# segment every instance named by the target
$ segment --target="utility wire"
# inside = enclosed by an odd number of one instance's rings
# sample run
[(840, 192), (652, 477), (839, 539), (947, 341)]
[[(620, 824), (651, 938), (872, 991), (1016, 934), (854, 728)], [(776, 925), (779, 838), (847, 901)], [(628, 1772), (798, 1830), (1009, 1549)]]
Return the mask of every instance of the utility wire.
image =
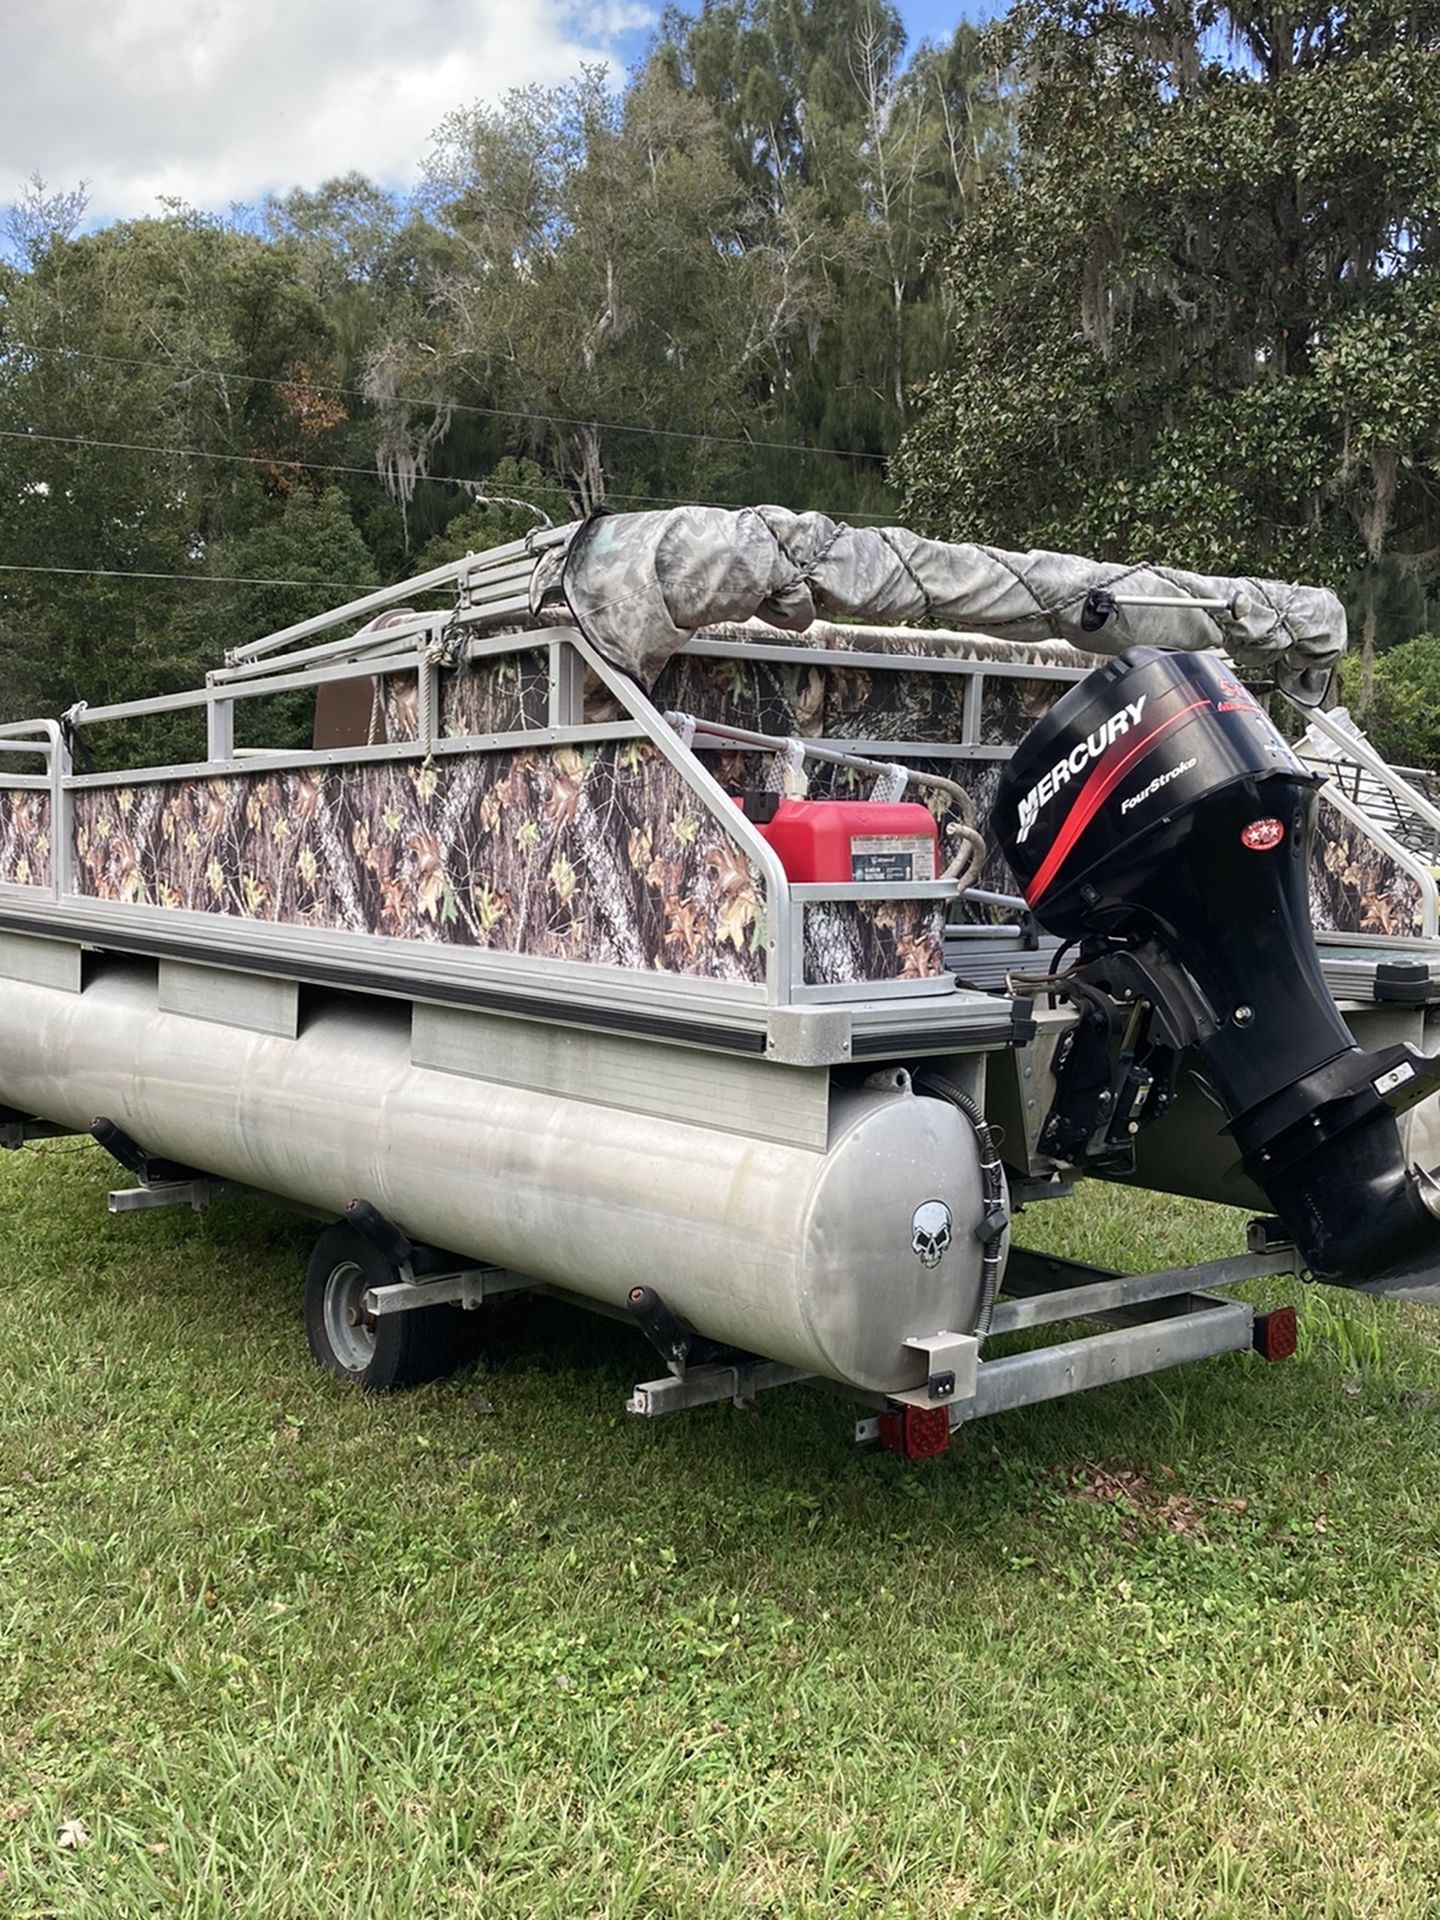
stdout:
[[(882, 456), (851, 450), (706, 433), (555, 415), (528, 409), (510, 409), (396, 396), (393, 403), (492, 418), (542, 421), (548, 424), (744, 448), (818, 455), (858, 461), (878, 461)], [(229, 372), (165, 360), (140, 360), (96, 353), (87, 350), (14, 340), (9, 347), (28, 353), (87, 360), (101, 364), (153, 371), (157, 365), (179, 374), (281, 388), (291, 387), (293, 382), (276, 377)], [(312, 383), (313, 392), (359, 400), (372, 407), (379, 403), (361, 389)]]
[(307, 580), (249, 577), (196, 573), (190, 574), (150, 570), (72, 567), (34, 564), (0, 563), (0, 572), (183, 582), (189, 584), (217, 584), (250, 586), (329, 587), (360, 593), (377, 592), (376, 582), (358, 583), (319, 579)]
[[(113, 441), (72, 434), (61, 434), (21, 429), (0, 429), (0, 438), (38, 444), (68, 445), (108, 451), (121, 451), (168, 457), (186, 458), (361, 477), (376, 479), (375, 468), (317, 462), (284, 456), (265, 456), (183, 447)], [(670, 496), (611, 492), (605, 498), (626, 503), (685, 506), (699, 503)], [(428, 474), (421, 477), (440, 484), (477, 489), (483, 487), (484, 481), (449, 475)], [(570, 500), (565, 488), (539, 484), (529, 490)], [(886, 521), (889, 516), (862, 512), (847, 516), (853, 519)], [(733, 510), (752, 503), (723, 501), (710, 503)]]

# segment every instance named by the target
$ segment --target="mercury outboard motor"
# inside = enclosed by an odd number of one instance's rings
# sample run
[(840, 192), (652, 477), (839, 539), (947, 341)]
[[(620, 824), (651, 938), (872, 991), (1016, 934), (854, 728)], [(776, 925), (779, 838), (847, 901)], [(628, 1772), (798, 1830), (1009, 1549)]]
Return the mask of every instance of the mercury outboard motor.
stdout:
[(1395, 1116), (1440, 1086), (1440, 1064), (1406, 1043), (1367, 1053), (1355, 1045), (1322, 978), (1309, 915), (1308, 870), (1319, 776), (1298, 760), (1254, 699), (1216, 655), (1135, 648), (1086, 676), (1034, 727), (1004, 770), (990, 826), (1041, 925), (1080, 950), (1065, 989), (1082, 1016), (1056, 1054), (1057, 1095), (1040, 1137), (1042, 1151), (1098, 1173), (1123, 1174), (1133, 1165), (1134, 1136), (1174, 1099), (1179, 1073), (1188, 1067), (1224, 1111), (1246, 1172), (1265, 1194), (1308, 1267), (1320, 1278), (1364, 1287), (1440, 1272), (1440, 1181), (1406, 1162)]

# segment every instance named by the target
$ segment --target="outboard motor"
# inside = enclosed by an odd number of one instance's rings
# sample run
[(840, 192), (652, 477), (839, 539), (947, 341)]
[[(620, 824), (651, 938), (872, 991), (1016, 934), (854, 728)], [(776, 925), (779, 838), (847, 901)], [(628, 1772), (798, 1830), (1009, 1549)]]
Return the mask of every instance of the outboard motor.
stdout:
[(1216, 655), (1135, 648), (1086, 676), (1035, 726), (1004, 770), (990, 826), (1041, 925), (1080, 950), (1064, 988), (1082, 1015), (1056, 1055), (1057, 1097), (1039, 1138), (1042, 1151), (1098, 1173), (1123, 1174), (1133, 1166), (1134, 1136), (1173, 1100), (1183, 1063), (1224, 1111), (1244, 1166), (1316, 1277), (1362, 1287), (1440, 1276), (1440, 1181), (1405, 1162), (1395, 1116), (1440, 1086), (1440, 1064), (1406, 1043), (1367, 1053), (1355, 1045), (1322, 978), (1308, 910), (1308, 867), (1319, 777), (1298, 760), (1257, 703)]

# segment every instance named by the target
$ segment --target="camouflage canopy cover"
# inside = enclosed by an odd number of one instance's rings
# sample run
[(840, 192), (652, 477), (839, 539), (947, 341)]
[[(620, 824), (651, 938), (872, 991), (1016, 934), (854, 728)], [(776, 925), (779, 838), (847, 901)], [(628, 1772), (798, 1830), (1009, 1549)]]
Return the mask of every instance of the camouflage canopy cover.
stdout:
[[(1031, 643), (1060, 638), (1090, 650), (1116, 653), (1141, 642), (1187, 650), (1222, 647), (1242, 666), (1268, 668), (1286, 688), (1313, 699), (1346, 646), (1345, 610), (1329, 590), (1255, 579), (1205, 576), (1167, 568), (1108, 564), (1042, 551), (1019, 554), (983, 546), (930, 541), (901, 528), (856, 529), (818, 513), (763, 506), (735, 511), (694, 506), (656, 512), (594, 515), (540, 563), (535, 584), (537, 599), (558, 587), (573, 620), (604, 656), (648, 684), (698, 629), (757, 616), (776, 628), (800, 632), (822, 611), (881, 623), (944, 619), (984, 634)], [(1097, 631), (1080, 623), (1089, 595), (1110, 594), (1222, 601), (1220, 609), (1119, 607)]]

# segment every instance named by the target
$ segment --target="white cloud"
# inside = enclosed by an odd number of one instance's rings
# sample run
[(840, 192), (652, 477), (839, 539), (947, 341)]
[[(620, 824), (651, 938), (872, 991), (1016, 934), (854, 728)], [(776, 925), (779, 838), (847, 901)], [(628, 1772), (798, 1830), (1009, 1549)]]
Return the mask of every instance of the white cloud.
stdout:
[(35, 171), (54, 189), (89, 179), (92, 218), (152, 212), (157, 195), (172, 195), (208, 210), (357, 169), (388, 184), (412, 180), (431, 133), (449, 110), (530, 82), (553, 83), (575, 73), (582, 63), (634, 57), (621, 39), (654, 19), (650, 8), (621, 0), (50, 0), (0, 0), (0, 74), (4, 74), (4, 111), (0, 115), (0, 204)]

